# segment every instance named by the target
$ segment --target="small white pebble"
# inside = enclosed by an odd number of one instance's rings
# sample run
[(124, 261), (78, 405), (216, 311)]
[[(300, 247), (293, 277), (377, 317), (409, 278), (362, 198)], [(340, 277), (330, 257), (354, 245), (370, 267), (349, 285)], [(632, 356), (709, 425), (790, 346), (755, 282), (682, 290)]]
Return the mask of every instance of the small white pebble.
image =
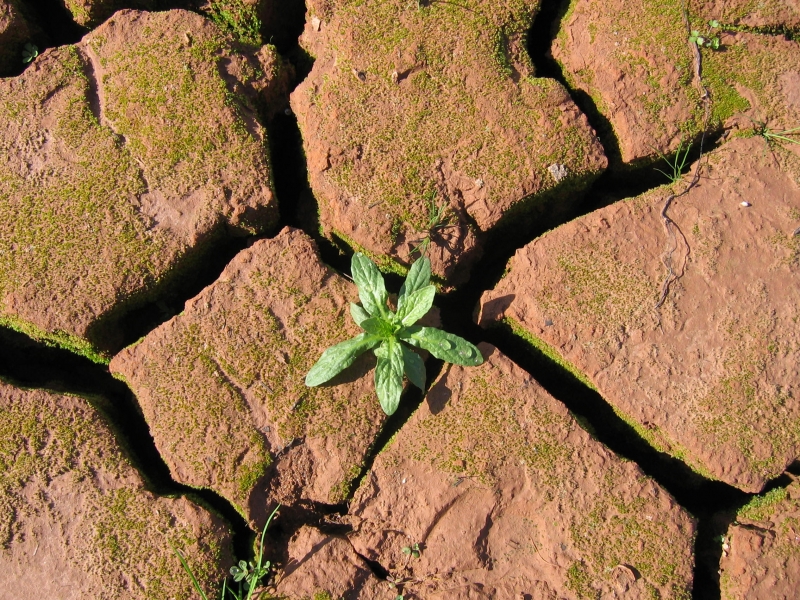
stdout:
[(751, 205), (750, 203), (746, 201), (743, 201), (739, 204), (743, 207), (750, 207)]
[(403, 478), (401, 481), (402, 484), (406, 484), (406, 478)]

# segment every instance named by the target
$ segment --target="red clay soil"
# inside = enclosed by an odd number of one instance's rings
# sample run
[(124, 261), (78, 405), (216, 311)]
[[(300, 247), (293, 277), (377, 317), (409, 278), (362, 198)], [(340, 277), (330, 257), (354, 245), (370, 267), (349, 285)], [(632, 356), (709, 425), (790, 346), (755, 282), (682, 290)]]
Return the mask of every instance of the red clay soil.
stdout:
[(112, 324), (118, 314), (182, 274), (205, 242), (229, 228), (250, 233), (266, 231), (277, 221), (277, 204), (271, 190), (265, 134), (252, 108), (265, 84), (257, 73), (272, 73), (275, 57), (264, 51), (255, 56), (237, 54), (217, 28), (201, 16), (185, 11), (142, 13), (122, 10), (76, 45), (46, 50), (20, 77), (0, 80), (0, 150), (4, 158), (0, 165), (0, 323), (91, 355), (118, 345)]
[(276, 501), (288, 506), (303, 502), (339, 503), (345, 499), (385, 418), (374, 392), (374, 357), (370, 351), (324, 387), (306, 388), (304, 376), (326, 348), (361, 333), (349, 315), (349, 302), (359, 302), (356, 287), (321, 263), (314, 243), (299, 230), (286, 229), (274, 239), (260, 241), (236, 256), (216, 282), (186, 304), (185, 311), (115, 357), (110, 364), (111, 372), (125, 379), (138, 398), (158, 448), (178, 482), (213, 489), (231, 501), (249, 520), (262, 526), (268, 510)]
[[(377, 459), (350, 505), (349, 515), (343, 519), (355, 529), (348, 536), (355, 552), (386, 568), (397, 587), (377, 596), (353, 586), (343, 598), (393, 598), (400, 592), (407, 599), (547, 598), (689, 598), (692, 579), (694, 520), (634, 464), (618, 458), (589, 435), (557, 400), (553, 399), (526, 373), (488, 344), (480, 345), (486, 363), (477, 368), (448, 367), (429, 391), (425, 402)], [(339, 543), (323, 538), (315, 544), (295, 544), (289, 565), (315, 559), (315, 549), (325, 543)], [(352, 550), (344, 555), (354, 561)]]
[(39, 33), (37, 29), (31, 26), (22, 14), (16, 0), (0, 0), (0, 78), (18, 70), (22, 65), (22, 50), (26, 42), (30, 42), (35, 33)]
[(344, 538), (328, 536), (309, 526), (305, 526), (296, 532), (289, 542), (287, 554), (290, 558), (282, 568), (277, 578), (274, 591), (278, 598), (326, 600), (354, 598), (354, 590), (358, 590), (358, 597), (374, 599), (386, 598), (387, 600), (395, 598), (397, 594), (391, 595), (387, 584), (376, 577), (363, 559), (354, 552), (350, 543)]
[(723, 553), (720, 566), (721, 600), (792, 600), (797, 598), (800, 587), (800, 485), (795, 482), (786, 488), (773, 490), (763, 497), (758, 497), (739, 511), (723, 542)]
[[(666, 154), (676, 151), (681, 143), (697, 142), (702, 131), (726, 128), (751, 129), (765, 126), (776, 131), (790, 129), (800, 123), (800, 104), (795, 93), (800, 84), (800, 44), (778, 35), (733, 32), (726, 24), (767, 24), (771, 27), (797, 27), (797, 4), (774, 0), (760, 3), (737, 1), (690, 7), (688, 24), (684, 17), (683, 0), (572, 0), (552, 50), (571, 86), (590, 95), (599, 111), (609, 121), (618, 140), (623, 161), (658, 160), (658, 152)], [(719, 51), (704, 47), (696, 57), (696, 46), (689, 41), (690, 30), (696, 30), (708, 39), (717, 37), (722, 45)], [(720, 28), (710, 28), (708, 20), (728, 16), (732, 21), (722, 20)], [(709, 93), (708, 105), (701, 100), (705, 88)]]
[(40, 391), (22, 390), (0, 382), (0, 572), (0, 597), (21, 600), (51, 599), (68, 600), (84, 598), (118, 600), (165, 598), (185, 600), (196, 597), (169, 543), (182, 550), (199, 581), (211, 596), (219, 582), (219, 575), (232, 565), (229, 530), (221, 519), (184, 498), (160, 498), (147, 491), (143, 480), (114, 438), (114, 433), (94, 407), (83, 399)]
[(800, 0), (760, 0), (756, 3), (752, 0), (690, 0), (689, 5), (691, 12), (706, 20), (717, 19), (721, 24), (728, 25), (770, 29), (777, 28), (800, 29)]
[(533, 69), (523, 41), (539, 5), (538, 0), (513, 1), (475, 0), (423, 3), (422, 8), (406, 0), (370, 0), (363, 2), (316, 0), (309, 2), (307, 24), (300, 42), (315, 58), (313, 69), (291, 96), (307, 156), (310, 184), (319, 203), (319, 221), (325, 232), (377, 257), (382, 268), (400, 272), (416, 256), (415, 247), (429, 239), (433, 271), (453, 287), (467, 280), (470, 266), (480, 253), (479, 240), (515, 208), (516, 214), (575, 198), (605, 167), (607, 162), (596, 135), (562, 86), (551, 79), (533, 77)]
[[(517, 252), (504, 279), (482, 298), (481, 324), (488, 327), (502, 322), (596, 389), (650, 444), (683, 460), (702, 474), (757, 493), (767, 480), (780, 474), (800, 453), (800, 335), (796, 324), (800, 315), (800, 235), (800, 157), (759, 137), (735, 139), (712, 153), (698, 185), (671, 203), (667, 213), (673, 223), (667, 232), (661, 214), (670, 192), (684, 188), (687, 180), (604, 208), (553, 230)], [(657, 309), (667, 276), (666, 257), (677, 276)]]

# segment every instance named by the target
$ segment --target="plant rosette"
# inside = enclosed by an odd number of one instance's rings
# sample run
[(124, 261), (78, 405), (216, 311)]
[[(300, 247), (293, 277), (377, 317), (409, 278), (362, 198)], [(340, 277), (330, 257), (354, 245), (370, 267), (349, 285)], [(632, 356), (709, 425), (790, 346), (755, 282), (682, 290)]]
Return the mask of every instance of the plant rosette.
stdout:
[(467, 366), (477, 366), (484, 361), (477, 347), (460, 337), (435, 328), (413, 325), (431, 309), (436, 289), (430, 283), (431, 269), (428, 257), (422, 257), (413, 263), (398, 296), (397, 309), (394, 313), (388, 306), (388, 296), (383, 277), (375, 264), (363, 253), (355, 253), (351, 263), (352, 277), (358, 289), (361, 306), (350, 303), (350, 314), (357, 325), (363, 329), (364, 333), (327, 349), (306, 375), (305, 384), (310, 387), (318, 386), (328, 381), (348, 367), (364, 352), (372, 349), (377, 359), (375, 374), (375, 389), (382, 408), (387, 415), (392, 415), (398, 407), (403, 388), (403, 376), (424, 392), (426, 376), (423, 359), (411, 347), (424, 349), (437, 358), (452, 363)]

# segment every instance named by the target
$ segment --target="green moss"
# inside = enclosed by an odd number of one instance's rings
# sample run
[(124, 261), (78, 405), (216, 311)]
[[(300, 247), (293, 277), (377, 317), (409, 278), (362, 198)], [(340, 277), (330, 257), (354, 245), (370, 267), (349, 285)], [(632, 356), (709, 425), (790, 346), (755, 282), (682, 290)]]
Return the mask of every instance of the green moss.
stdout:
[(341, 503), (347, 500), (351, 496), (355, 484), (358, 477), (361, 473), (362, 465), (353, 465), (345, 470), (345, 474), (341, 480), (331, 488), (329, 497), (330, 503), (335, 504)]
[(191, 597), (191, 589), (175, 578), (174, 558), (166, 540), (190, 550), (195, 574), (206, 589), (215, 590), (218, 578), (217, 569), (223, 557), (223, 550), (215, 540), (202, 539), (209, 533), (205, 525), (197, 532), (186, 521), (181, 505), (172, 500), (158, 499), (145, 490), (125, 455), (115, 442), (113, 434), (99, 413), (84, 400), (37, 391), (22, 391), (0, 383), (0, 484), (0, 538), (4, 547), (13, 549), (25, 535), (24, 524), (47, 518), (58, 533), (61, 527), (58, 504), (62, 492), (50, 493), (51, 481), (70, 486), (70, 497), (79, 501), (89, 527), (73, 533), (69, 540), (71, 568), (95, 572), (103, 582), (103, 594), (115, 597), (125, 594), (125, 581), (137, 580), (143, 597), (154, 600), (166, 597), (187, 600)]
[[(484, 182), (490, 209), (501, 203), (503, 211), (520, 196), (520, 177), (536, 181), (527, 196), (535, 197), (556, 185), (547, 168), (554, 163), (565, 165), (578, 182), (599, 170), (586, 160), (593, 137), (583, 126), (565, 119), (560, 108), (564, 92), (553, 80), (522, 77), (515, 83), (510, 75), (521, 57), (513, 56), (518, 40), (523, 40), (538, 7), (535, 1), (506, 2), (501, 9), (488, 0), (432, 3), (421, 10), (402, 0), (341, 3), (336, 10), (337, 20), (348, 26), (330, 30), (329, 55), (336, 58), (336, 73), (314, 80), (314, 102), (310, 111), (299, 120), (302, 129), (306, 122), (324, 122), (315, 132), (320, 142), (341, 150), (322, 175), (335, 189), (365, 208), (380, 201), (383, 223), (373, 222), (370, 227), (386, 236), (381, 245), (393, 245), (401, 228), (408, 232), (426, 232), (426, 195), (442, 187), (442, 158), (458, 177)], [(482, 99), (497, 98), (504, 108), (496, 111)], [(396, 259), (385, 260), (382, 268), (397, 272)], [(337, 114), (335, 122), (325, 116)], [(400, 254), (406, 247), (391, 250)], [(393, 82), (392, 72), (401, 78)], [(550, 143), (555, 136), (561, 143)]]
[[(0, 164), (0, 296), (31, 299), (17, 304), (14, 313), (5, 308), (1, 324), (106, 363), (117, 318), (175, 283), (204, 244), (190, 248), (168, 228), (156, 226), (138, 207), (138, 199), (155, 187), (168, 196), (182, 197), (191, 193), (207, 194), (206, 215), (197, 215), (203, 224), (196, 234), (208, 244), (222, 228), (224, 220), (212, 203), (220, 199), (220, 173), (234, 168), (237, 179), (260, 181), (269, 168), (263, 146), (246, 129), (238, 101), (230, 94), (216, 66), (229, 43), (223, 38), (201, 41), (189, 50), (176, 48), (175, 37), (149, 28), (139, 44), (109, 56), (104, 50), (107, 40), (100, 35), (86, 38), (107, 72), (102, 81), (89, 80), (89, 62), (75, 46), (55, 49), (49, 68), (6, 82), (0, 97), (0, 115), (12, 133), (0, 141), (0, 151), (11, 159)], [(55, 106), (46, 132), (36, 118), (19, 119), (21, 97), (26, 107)], [(230, 123), (196, 119), (198, 113), (213, 114), (228, 105)], [(46, 332), (35, 325), (49, 307), (59, 307)], [(89, 100), (100, 91), (105, 101), (102, 125)], [(259, 224), (244, 222), (241, 227), (252, 232), (272, 224), (268, 217)], [(44, 151), (51, 159), (43, 169), (40, 165)]]
[(532, 346), (536, 351), (540, 352), (556, 364), (570, 373), (589, 388), (597, 392), (597, 389), (593, 383), (587, 376), (568, 361), (554, 348), (541, 339), (533, 335), (515, 320), (509, 317), (504, 317), (501, 322), (502, 326), (507, 327), (510, 332), (519, 337)]
[(50, 332), (43, 330), (28, 322), (11, 315), (0, 315), (0, 326), (5, 327), (24, 334), (47, 345), (65, 349), (85, 357), (98, 364), (108, 364), (110, 358), (107, 354), (99, 352), (86, 340), (62, 331), (54, 331)]
[[(315, 265), (309, 272), (285, 268), (298, 260), (307, 261), (313, 250), (310, 240), (294, 239), (292, 249), (276, 240), (268, 259), (249, 262), (237, 276), (235, 291), (230, 282), (219, 281), (181, 317), (174, 320), (168, 338), (152, 342), (147, 339), (135, 350), (142, 367), (129, 381), (136, 394), (146, 394), (150, 400), (142, 409), (168, 463), (180, 463), (189, 483), (196, 486), (211, 487), (231, 501), (246, 518), (254, 485), (266, 474), (275, 454), (305, 438), (325, 439), (330, 452), (335, 452), (346, 474), (328, 493), (335, 503), (345, 499), (363, 464), (364, 456), (382, 422), (373, 391), (356, 396), (351, 385), (310, 387), (304, 384), (305, 375), (324, 349), (356, 333), (342, 298), (356, 299), (355, 292), (343, 279)], [(258, 431), (253, 417), (269, 425)]]
[(600, 594), (599, 590), (595, 590), (592, 586), (592, 579), (587, 570), (585, 563), (576, 561), (572, 563), (567, 571), (567, 579), (566, 584), (567, 588), (571, 590), (577, 594), (579, 598), (595, 600), (599, 598)]
[[(576, 423), (553, 412), (543, 403), (529, 402), (529, 396), (518, 394), (519, 383), (503, 379), (489, 383), (476, 373), (454, 408), (423, 420), (419, 425), (420, 444), (414, 448), (413, 458), (433, 464), (438, 468), (459, 477), (474, 478), (489, 486), (494, 486), (498, 464), (522, 464), (540, 485), (555, 490), (561, 484), (558, 465), (570, 462), (573, 451), (564, 441)], [(446, 445), (424, 441), (446, 439)], [(518, 419), (518, 414), (526, 414), (524, 424)]]
[(248, 4), (240, 0), (211, 0), (203, 10), (219, 28), (229, 34), (242, 43), (251, 46), (260, 47), (263, 43), (261, 32), (262, 24), (257, 13), (257, 4)]
[(786, 488), (777, 488), (768, 492), (764, 495), (755, 497), (736, 514), (738, 518), (756, 521), (767, 521), (773, 514), (778, 505), (788, 499), (788, 492)]
[[(650, 591), (657, 599), (659, 593), (657, 587), (673, 589), (675, 598), (689, 598), (690, 593), (676, 575), (686, 567), (685, 560), (674, 553), (671, 541), (664, 538), (664, 529), (670, 518), (665, 514), (654, 514), (646, 509), (647, 499), (642, 496), (624, 500), (613, 494), (613, 474), (608, 472), (597, 494), (598, 500), (590, 512), (581, 516), (570, 530), (572, 541), (583, 556), (585, 562), (583, 573), (576, 569), (581, 578), (577, 581), (586, 581), (590, 573), (595, 578), (606, 578), (619, 565), (631, 565), (642, 575)], [(614, 531), (614, 536), (602, 535), (607, 531)]]

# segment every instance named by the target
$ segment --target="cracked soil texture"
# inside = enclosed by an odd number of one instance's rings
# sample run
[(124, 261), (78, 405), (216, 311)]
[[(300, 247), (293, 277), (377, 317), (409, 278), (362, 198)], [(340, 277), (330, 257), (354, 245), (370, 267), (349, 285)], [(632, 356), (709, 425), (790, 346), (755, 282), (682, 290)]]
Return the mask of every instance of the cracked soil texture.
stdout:
[[(687, 24), (684, 18), (683, 0), (616, 0), (609, 2), (594, 0), (572, 0), (552, 48), (553, 57), (561, 64), (565, 78), (573, 89), (579, 89), (591, 97), (602, 115), (609, 120), (619, 143), (623, 161), (657, 160), (659, 155), (677, 151), (679, 145), (696, 141), (704, 130), (725, 128), (747, 130), (763, 124), (776, 131), (794, 128), (800, 120), (800, 44), (778, 35), (735, 32), (722, 20), (719, 29), (711, 29), (706, 23), (715, 16), (749, 14), (743, 5), (753, 8), (755, 3), (711, 4), (691, 3)], [(698, 49), (689, 41), (690, 30), (696, 30), (706, 38), (719, 37), (720, 50)], [(791, 5), (776, 1), (758, 3), (768, 14), (792, 12)], [(798, 18), (789, 14), (781, 26), (788, 27)], [(710, 97), (708, 115), (702, 99), (706, 89)]]
[(361, 333), (349, 316), (349, 303), (358, 299), (356, 287), (321, 262), (314, 243), (300, 230), (285, 229), (274, 239), (257, 241), (233, 260), (215, 283), (187, 303), (185, 311), (115, 357), (110, 364), (111, 372), (123, 376), (137, 396), (156, 443), (176, 480), (190, 485), (213, 489), (229, 500), (248, 520), (262, 526), (275, 501), (287, 506), (317, 502), (335, 504), (345, 500), (385, 419), (376, 399), (373, 382), (375, 359), (371, 351), (364, 354), (349, 368), (324, 386), (309, 388), (303, 383), (307, 372), (326, 348)]
[(800, 485), (796, 481), (785, 488), (778, 488), (761, 497), (756, 498), (738, 512), (736, 519), (727, 532), (720, 568), (722, 600), (789, 600), (797, 597), (797, 591), (800, 587)]
[[(634, 464), (620, 459), (592, 438), (567, 411), (527, 374), (490, 345), (479, 345), (486, 360), (479, 368), (448, 367), (433, 385), (424, 403), (379, 455), (342, 520), (352, 526), (350, 560), (359, 555), (382, 564), (405, 598), (630, 598), (689, 598), (692, 580), (694, 521), (670, 496)], [(313, 559), (314, 548), (336, 541), (332, 539), (297, 545), (287, 564)], [(354, 587), (348, 598), (375, 598), (371, 591)], [(419, 556), (407, 552), (417, 544)], [(338, 577), (352, 578), (345, 570)]]
[(218, 572), (232, 565), (229, 530), (224, 521), (186, 498), (167, 498), (154, 496), (115, 439), (115, 434), (98, 411), (86, 399), (33, 390), (23, 390), (0, 382), (0, 587), (0, 597), (33, 600), (38, 598), (124, 600), (136, 598), (167, 598), (186, 600), (195, 597), (185, 582), (175, 577), (175, 557), (167, 541), (185, 552), (199, 581), (210, 591), (218, 585)]
[[(123, 10), (75, 45), (46, 50), (20, 77), (0, 80), (0, 153), (5, 157), (0, 166), (0, 323), (102, 360), (119, 344), (113, 325), (116, 314), (146, 300), (191, 265), (203, 244), (229, 227), (249, 234), (269, 229), (277, 221), (277, 207), (270, 184), (265, 134), (252, 109), (258, 95), (249, 83), (274, 70), (254, 56), (236, 54), (213, 24), (190, 12), (144, 13)], [(239, 73), (242, 79), (235, 83), (232, 73)]]
[[(413, 249), (427, 239), (434, 272), (452, 287), (465, 282), (487, 231), (528, 211), (574, 200), (606, 166), (607, 160), (592, 128), (561, 85), (550, 79), (536, 77), (523, 43), (540, 3), (534, 0), (501, 2), (478, 0), (418, 4), (404, 0), (332, 1), (310, 1), (309, 14), (301, 43), (316, 59), (311, 73), (292, 94), (292, 107), (298, 118), (308, 162), (310, 184), (319, 202), (320, 224), (325, 231), (374, 256), (383, 268), (400, 272), (417, 256)], [(437, 221), (436, 208), (444, 210)]]
[[(800, 237), (792, 234), (800, 224), (800, 155), (778, 147), (770, 148), (762, 137), (734, 139), (709, 155), (703, 178), (687, 195), (676, 198), (667, 212), (674, 225), (667, 234), (661, 212), (672, 189), (666, 186), (597, 211), (551, 231), (518, 251), (505, 278), (482, 298), (481, 325), (492, 326), (501, 321), (595, 388), (653, 446), (687, 462), (700, 473), (750, 492), (759, 492), (767, 480), (778, 476), (800, 453), (800, 338), (796, 324), (800, 315)], [(669, 258), (676, 276), (661, 307), (656, 309), (667, 273), (664, 258)]]

